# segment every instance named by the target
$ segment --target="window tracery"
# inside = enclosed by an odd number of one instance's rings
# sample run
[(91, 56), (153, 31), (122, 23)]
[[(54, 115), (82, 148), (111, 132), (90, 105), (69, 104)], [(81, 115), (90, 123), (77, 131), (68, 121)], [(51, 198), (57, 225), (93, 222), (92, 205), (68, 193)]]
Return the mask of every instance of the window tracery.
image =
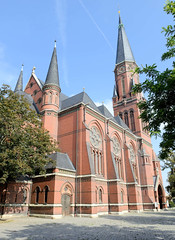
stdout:
[(112, 152), (113, 152), (116, 165), (116, 166), (118, 170), (118, 175), (119, 179), (123, 179), (123, 170), (121, 156), (121, 149), (120, 144), (117, 138), (114, 136), (112, 139)]
[(135, 152), (132, 145), (130, 143), (129, 150), (130, 155), (130, 159), (132, 166), (133, 170), (136, 180), (138, 179), (137, 176), (137, 170), (136, 157)]
[(102, 160), (103, 162), (102, 147), (102, 138), (100, 133), (97, 127), (96, 126), (92, 126), (90, 130), (90, 134), (91, 150), (92, 157), (94, 164), (94, 169), (96, 174), (103, 174), (103, 165)]

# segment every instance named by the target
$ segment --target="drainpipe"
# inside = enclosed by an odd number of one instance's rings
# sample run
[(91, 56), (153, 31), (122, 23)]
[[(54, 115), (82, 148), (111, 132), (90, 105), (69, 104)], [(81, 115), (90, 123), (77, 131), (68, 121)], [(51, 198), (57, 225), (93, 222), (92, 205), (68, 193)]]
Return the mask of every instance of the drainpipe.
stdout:
[(108, 197), (108, 215), (110, 212), (110, 201), (109, 190), (109, 186), (108, 171), (108, 162), (107, 158), (108, 160), (107, 155), (107, 136), (109, 133), (109, 129), (108, 128), (109, 120), (111, 119), (108, 119), (105, 121), (106, 125), (105, 123), (106, 127), (105, 125), (106, 130), (105, 134), (106, 148), (106, 162), (107, 176), (107, 189), (108, 193), (107, 191)]
[(74, 214), (77, 215), (77, 189), (78, 179), (77, 177), (78, 173), (77, 175), (78, 163), (78, 110), (79, 110), (77, 107), (76, 114), (76, 171), (75, 186), (75, 205)]

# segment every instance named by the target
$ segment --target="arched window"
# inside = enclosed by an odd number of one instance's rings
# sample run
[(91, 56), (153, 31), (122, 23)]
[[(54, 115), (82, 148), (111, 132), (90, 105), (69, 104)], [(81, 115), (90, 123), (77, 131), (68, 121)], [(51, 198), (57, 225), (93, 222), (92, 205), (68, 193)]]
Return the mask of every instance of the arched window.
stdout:
[(125, 124), (129, 127), (128, 114), (128, 112), (125, 112), (124, 114), (124, 118)]
[(43, 102), (44, 105), (46, 102), (46, 93), (44, 93)]
[(52, 103), (52, 97), (53, 93), (51, 91), (49, 94), (49, 103)]
[(15, 199), (15, 203), (17, 203), (18, 195), (16, 192)]
[(103, 158), (102, 151), (102, 138), (100, 132), (97, 127), (93, 126), (92, 126), (90, 130), (90, 135), (91, 149), (92, 157), (94, 164), (94, 170), (96, 174), (103, 174), (103, 161), (102, 156)]
[(115, 135), (112, 139), (112, 152), (113, 152), (116, 165), (118, 173), (118, 177), (119, 179), (123, 179), (122, 163), (121, 156), (121, 147), (118, 139)]
[(58, 105), (58, 94), (56, 94), (55, 97), (55, 104)]
[(101, 175), (102, 171), (102, 167), (101, 169), (102, 164), (101, 159), (102, 161), (102, 157), (100, 152), (99, 155), (99, 172)]
[(35, 96), (36, 95), (38, 91), (36, 90), (34, 90), (33, 95)]
[(102, 203), (102, 189), (99, 189), (99, 203)]
[(42, 101), (42, 98), (39, 98), (37, 102), (39, 105)]
[(123, 75), (122, 77), (122, 83), (123, 95), (124, 99), (126, 97), (125, 88), (125, 79)]
[(130, 116), (131, 130), (134, 131), (135, 131), (135, 124), (134, 113), (132, 109), (130, 112)]
[(137, 174), (137, 170), (136, 157), (134, 149), (132, 145), (133, 144), (130, 144), (129, 151), (130, 155), (129, 153), (130, 157), (130, 159), (132, 166), (136, 181), (138, 179)]
[(37, 186), (35, 190), (36, 194), (36, 198), (35, 202), (38, 203), (39, 202), (39, 198), (40, 188), (38, 187)]
[(95, 198), (97, 204), (97, 188), (95, 191)]
[(123, 194), (123, 190), (121, 190), (121, 203), (125, 202), (124, 201)]
[(123, 121), (123, 116), (121, 112), (120, 111), (119, 116)]
[(30, 88), (32, 88), (34, 84), (32, 81), (30, 84)]
[(49, 191), (48, 186), (45, 186), (44, 190), (45, 194), (44, 202), (47, 203), (48, 199), (48, 193)]
[(26, 203), (27, 197), (27, 189), (24, 188), (22, 191), (23, 191), (23, 203)]

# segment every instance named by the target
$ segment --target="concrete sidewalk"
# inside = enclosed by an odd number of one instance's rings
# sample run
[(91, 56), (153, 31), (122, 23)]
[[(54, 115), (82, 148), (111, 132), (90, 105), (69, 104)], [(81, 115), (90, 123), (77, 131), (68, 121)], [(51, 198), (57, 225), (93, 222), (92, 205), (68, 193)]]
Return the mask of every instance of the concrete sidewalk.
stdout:
[(48, 240), (64, 239), (68, 240), (70, 239), (87, 240), (91, 239), (96, 240), (101, 240), (105, 239), (109, 240), (113, 240), (120, 239), (118, 240), (133, 239), (143, 240), (146, 239), (153, 240), (167, 239), (165, 240), (175, 239), (175, 210), (167, 210), (169, 211), (154, 212), (132, 213), (128, 213), (124, 215), (111, 215), (101, 216), (98, 218), (80, 218), (66, 217), (59, 219), (54, 220), (52, 219), (25, 217), (20, 218), (10, 219), (6, 221), (0, 221), (0, 239), (18, 239), (22, 240), (26, 239), (30, 240), (39, 239), (50, 239)]

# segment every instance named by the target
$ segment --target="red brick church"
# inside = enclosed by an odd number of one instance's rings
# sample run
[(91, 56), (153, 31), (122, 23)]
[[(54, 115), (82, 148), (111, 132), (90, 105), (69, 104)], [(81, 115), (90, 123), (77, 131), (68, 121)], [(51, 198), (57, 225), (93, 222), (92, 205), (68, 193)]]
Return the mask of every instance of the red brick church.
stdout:
[(142, 94), (133, 95), (132, 90), (133, 85), (139, 83), (139, 77), (136, 73), (133, 77), (132, 72), (137, 66), (123, 25), (120, 16), (119, 18), (118, 39), (116, 61), (114, 72), (115, 77), (115, 81), (112, 100), (113, 102), (114, 116), (109, 112), (107, 108), (103, 105), (97, 107), (91, 98), (84, 91), (73, 96), (69, 97), (62, 93), (59, 81), (56, 46), (54, 48), (47, 75), (45, 82), (42, 82), (36, 75), (34, 69), (23, 92), (23, 68), (21, 71), (18, 81), (16, 85), (15, 92), (26, 97), (35, 111), (42, 116), (44, 128), (48, 130), (51, 136), (59, 142), (60, 152), (53, 153), (51, 156), (56, 162), (56, 169), (51, 165), (47, 165), (47, 174), (43, 176), (39, 175), (29, 179), (22, 178), (14, 183), (8, 183), (8, 193), (4, 204), (2, 202), (4, 187), (0, 186), (1, 201), (0, 208), (4, 210), (4, 215), (21, 214), (28, 214), (31, 216), (45, 216), (55, 218), (65, 215), (84, 216), (97, 216), (101, 214), (118, 213), (122, 213), (130, 211), (135, 211), (152, 210), (156, 208), (162, 209), (166, 206), (165, 192), (163, 186), (160, 163), (153, 150), (149, 133), (143, 129), (145, 124), (139, 118), (139, 109), (136, 107), (139, 100), (144, 98)]

